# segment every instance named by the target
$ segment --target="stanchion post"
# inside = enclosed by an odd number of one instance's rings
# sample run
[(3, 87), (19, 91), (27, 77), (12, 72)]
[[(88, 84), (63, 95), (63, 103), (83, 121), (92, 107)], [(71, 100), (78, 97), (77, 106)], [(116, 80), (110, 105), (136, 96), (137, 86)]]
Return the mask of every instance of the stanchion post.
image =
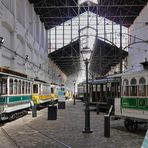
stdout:
[(37, 117), (37, 105), (33, 105), (35, 106), (32, 106), (32, 117)]
[(110, 116), (109, 115), (105, 115), (104, 118), (104, 137), (110, 137)]

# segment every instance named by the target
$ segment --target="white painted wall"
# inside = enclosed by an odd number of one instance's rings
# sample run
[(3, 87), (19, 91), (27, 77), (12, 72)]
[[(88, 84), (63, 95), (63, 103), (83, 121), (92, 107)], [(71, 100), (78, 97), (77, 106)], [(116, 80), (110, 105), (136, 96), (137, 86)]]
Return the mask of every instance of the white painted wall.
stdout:
[(147, 4), (136, 19), (135, 20), (133, 24), (129, 29), (129, 34), (136, 37), (141, 38), (139, 39), (133, 37), (131, 38), (133, 45), (131, 45), (129, 49), (128, 64), (128, 69), (134, 69), (138, 70), (139, 69), (143, 69), (143, 66), (139, 63), (144, 62), (145, 58), (147, 58), (148, 60), (148, 43), (143, 43), (145, 42), (139, 43), (135, 43), (140, 41), (140, 39), (147, 41), (148, 39), (148, 25), (144, 24), (147, 22), (148, 22), (148, 4)]
[[(48, 53), (48, 40), (47, 36), (48, 34), (46, 29), (45, 28), (43, 23), (41, 22), (39, 17), (35, 12), (32, 4), (29, 3), (28, 0), (0, 0), (0, 36), (4, 38), (5, 40), (4, 44), (5, 48), (1, 46), (0, 55), (0, 67), (7, 67), (10, 69), (20, 72), (25, 73), (30, 76), (33, 77), (39, 77), (39, 79), (49, 82), (53, 81), (52, 78), (53, 76), (49, 75), (50, 72), (55, 75), (54, 81), (60, 82), (61, 81), (58, 75), (62, 75), (62, 81), (65, 81), (66, 77), (58, 68), (56, 65), (49, 64)], [(6, 47), (14, 51), (19, 54), (25, 58), (27, 54), (30, 58), (28, 60), (35, 64), (31, 64), (23, 59), (17, 56), (13, 53), (8, 51)], [(52, 63), (51, 60), (50, 63)]]

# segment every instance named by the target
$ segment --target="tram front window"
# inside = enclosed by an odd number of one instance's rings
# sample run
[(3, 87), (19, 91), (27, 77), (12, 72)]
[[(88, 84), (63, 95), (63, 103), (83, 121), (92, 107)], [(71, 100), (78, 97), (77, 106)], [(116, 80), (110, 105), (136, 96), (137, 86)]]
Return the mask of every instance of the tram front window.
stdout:
[(39, 85), (35, 84), (33, 86), (33, 93), (38, 93), (38, 86)]

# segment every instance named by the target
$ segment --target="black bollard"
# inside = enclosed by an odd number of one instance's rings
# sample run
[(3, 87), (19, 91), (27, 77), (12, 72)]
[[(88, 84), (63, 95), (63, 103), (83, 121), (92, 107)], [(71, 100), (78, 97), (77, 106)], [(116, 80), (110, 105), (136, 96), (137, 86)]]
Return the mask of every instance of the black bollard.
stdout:
[(104, 137), (110, 137), (110, 116), (109, 115), (105, 115), (104, 118)]
[(35, 106), (32, 106), (32, 117), (37, 117), (37, 105), (33, 105)]
[(56, 120), (57, 118), (57, 106), (48, 106), (48, 120)]
[(98, 102), (96, 105), (96, 112), (98, 115), (100, 111), (99, 104)]

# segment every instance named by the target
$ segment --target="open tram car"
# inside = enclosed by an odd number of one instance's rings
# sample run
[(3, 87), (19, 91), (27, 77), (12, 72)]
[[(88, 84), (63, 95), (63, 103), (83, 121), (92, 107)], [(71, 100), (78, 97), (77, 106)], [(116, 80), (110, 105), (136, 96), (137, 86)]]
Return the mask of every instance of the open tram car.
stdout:
[(27, 79), (27, 75), (12, 71), (4, 68), (0, 68), (0, 120), (7, 120), (5, 119), (13, 120), (16, 118), (17, 118), (26, 114), (28, 109), (30, 108), (30, 104), (32, 91), (32, 80), (28, 78)]
[(145, 70), (141, 71), (124, 73), (122, 75), (122, 86), (121, 97), (119, 97), (115, 98), (115, 116), (124, 118), (124, 124), (128, 131), (134, 132), (137, 130), (138, 126), (138, 124), (146, 124), (148, 121), (148, 74), (147, 70)]

